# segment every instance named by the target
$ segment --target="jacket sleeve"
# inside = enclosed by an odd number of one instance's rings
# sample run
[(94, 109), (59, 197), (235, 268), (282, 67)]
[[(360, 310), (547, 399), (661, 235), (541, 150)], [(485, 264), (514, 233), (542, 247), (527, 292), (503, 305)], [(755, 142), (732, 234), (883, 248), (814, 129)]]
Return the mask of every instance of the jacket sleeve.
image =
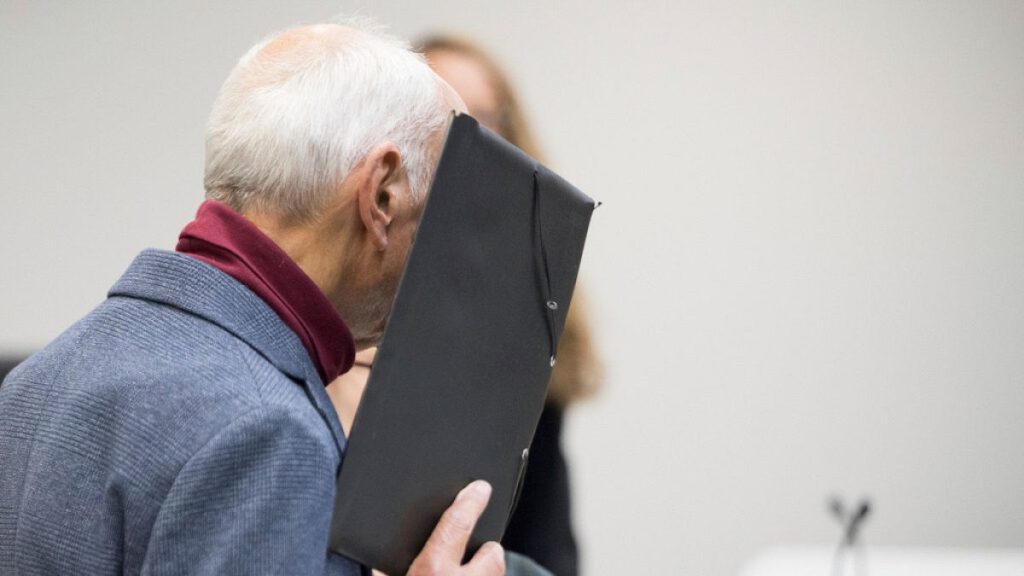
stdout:
[(356, 565), (343, 562), (328, 562), (326, 545), (335, 490), (335, 475), (338, 462), (337, 449), (314, 420), (307, 422), (298, 414), (276, 406), (262, 406), (242, 415), (210, 439), (180, 470), (159, 511), (151, 533), (142, 573), (152, 575), (175, 574), (219, 575), (264, 574), (320, 575), (328, 572), (341, 575)]

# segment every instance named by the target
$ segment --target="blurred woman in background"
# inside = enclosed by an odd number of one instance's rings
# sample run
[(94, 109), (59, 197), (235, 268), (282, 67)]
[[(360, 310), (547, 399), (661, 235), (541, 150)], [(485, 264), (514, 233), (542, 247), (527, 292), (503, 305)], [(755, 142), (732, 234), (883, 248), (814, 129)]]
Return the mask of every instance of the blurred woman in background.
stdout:
[[(590, 331), (585, 319), (585, 305), (577, 288), (572, 301), (558, 349), (558, 361), (553, 370), (546, 403), (530, 451), (530, 459), (518, 505), (511, 519), (502, 542), (506, 549), (528, 556), (558, 576), (576, 576), (578, 572), (578, 549), (571, 522), (570, 485), (566, 461), (560, 445), (563, 416), (567, 406), (592, 394), (601, 381), (601, 370), (592, 345)], [(421, 48), (431, 67), (459, 93), (474, 118), (537, 160), (543, 161), (517, 100), (505, 75), (493, 60), (475, 44), (455, 37), (435, 36), (422, 43)], [(375, 350), (368, 350), (358, 354), (354, 368), (327, 388), (336, 406), (340, 406), (339, 415), (346, 433), (350, 432), (355, 410), (372, 366)]]
[[(507, 548), (532, 558), (558, 576), (575, 576), (578, 572), (578, 554), (570, 514), (570, 485), (566, 463), (560, 444), (563, 413), (570, 404), (593, 393), (598, 385), (601, 377), (585, 315), (585, 307), (578, 289), (572, 302), (558, 351), (558, 361), (552, 373), (547, 402), (534, 439), (521, 498), (502, 542)], [(543, 156), (534, 139), (515, 94), (506, 76), (493, 59), (475, 44), (458, 38), (437, 35), (420, 45), (429, 63), (463, 98), (471, 115), (487, 127), (543, 163)]]

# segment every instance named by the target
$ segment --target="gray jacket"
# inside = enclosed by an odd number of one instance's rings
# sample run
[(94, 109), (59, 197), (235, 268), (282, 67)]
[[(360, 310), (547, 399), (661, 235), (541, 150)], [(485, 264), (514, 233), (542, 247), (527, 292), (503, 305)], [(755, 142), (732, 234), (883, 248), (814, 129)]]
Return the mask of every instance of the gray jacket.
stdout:
[(263, 301), (231, 277), (188, 256), (152, 250), (139, 255), (102, 304), (45, 348), (15, 369), (0, 387), (0, 574), (361, 574), (357, 563), (325, 551), (337, 473), (346, 443), (336, 413), (301, 342)]

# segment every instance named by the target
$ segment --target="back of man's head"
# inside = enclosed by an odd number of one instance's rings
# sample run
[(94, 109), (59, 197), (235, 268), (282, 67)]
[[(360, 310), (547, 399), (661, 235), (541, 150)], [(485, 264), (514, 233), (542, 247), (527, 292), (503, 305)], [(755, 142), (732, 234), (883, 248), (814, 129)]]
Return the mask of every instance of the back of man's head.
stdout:
[(435, 162), (429, 143), (445, 125), (449, 112), (439, 81), (422, 59), (399, 40), (363, 26), (324, 24), (291, 29), (274, 35), (250, 49), (236, 65), (222, 87), (214, 105), (207, 128), (205, 185), (208, 198), (226, 203), (239, 212), (260, 211), (298, 223), (315, 217), (352, 168), (359, 164), (375, 146), (388, 141), (399, 148), (415, 202), (426, 195)]

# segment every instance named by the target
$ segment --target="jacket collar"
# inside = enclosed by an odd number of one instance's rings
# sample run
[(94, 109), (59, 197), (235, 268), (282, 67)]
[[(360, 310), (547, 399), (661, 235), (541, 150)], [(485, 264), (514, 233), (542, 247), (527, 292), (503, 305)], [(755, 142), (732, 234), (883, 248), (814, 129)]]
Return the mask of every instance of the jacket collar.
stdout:
[(355, 346), (349, 329), (329, 299), (306, 273), (269, 237), (250, 221), (225, 204), (207, 199), (199, 208), (195, 219), (182, 230), (176, 250), (203, 261), (224, 272), (247, 287), (276, 312), (284, 323), (299, 337), (324, 382), (330, 382), (351, 368), (355, 353)]
[(203, 318), (221, 327), (249, 345), (279, 370), (303, 385), (307, 395), (330, 429), (341, 453), (347, 445), (339, 420), (316, 368), (301, 341), (269, 306), (248, 288), (216, 268), (189, 256), (162, 250), (149, 249), (140, 253), (108, 293), (108, 297), (120, 296), (142, 299), (174, 307)]

